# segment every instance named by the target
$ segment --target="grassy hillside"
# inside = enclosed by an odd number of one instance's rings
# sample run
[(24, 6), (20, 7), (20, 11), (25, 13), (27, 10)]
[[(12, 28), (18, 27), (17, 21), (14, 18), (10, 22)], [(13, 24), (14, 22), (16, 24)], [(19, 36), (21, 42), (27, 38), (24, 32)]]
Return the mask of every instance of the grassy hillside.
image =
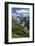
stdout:
[(25, 37), (29, 37), (29, 29), (28, 31), (27, 27), (22, 27), (21, 24), (17, 24), (15, 20), (12, 20), (12, 37), (15, 38)]

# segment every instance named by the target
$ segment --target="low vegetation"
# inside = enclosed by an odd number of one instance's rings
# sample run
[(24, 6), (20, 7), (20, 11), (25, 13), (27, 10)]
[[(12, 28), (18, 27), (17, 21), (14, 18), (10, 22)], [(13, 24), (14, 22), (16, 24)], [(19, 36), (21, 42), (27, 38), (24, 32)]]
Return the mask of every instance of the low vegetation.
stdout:
[(12, 20), (12, 37), (15, 38), (20, 38), (25, 37), (29, 37), (29, 29), (28, 31), (27, 27), (22, 27), (20, 23), (19, 25), (15, 20)]

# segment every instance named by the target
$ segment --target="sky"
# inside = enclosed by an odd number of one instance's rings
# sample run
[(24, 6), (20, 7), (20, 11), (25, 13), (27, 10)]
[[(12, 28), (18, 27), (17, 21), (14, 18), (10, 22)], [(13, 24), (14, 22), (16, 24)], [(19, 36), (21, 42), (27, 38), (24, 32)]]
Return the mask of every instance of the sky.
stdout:
[(15, 16), (29, 16), (29, 8), (12, 8), (12, 15)]

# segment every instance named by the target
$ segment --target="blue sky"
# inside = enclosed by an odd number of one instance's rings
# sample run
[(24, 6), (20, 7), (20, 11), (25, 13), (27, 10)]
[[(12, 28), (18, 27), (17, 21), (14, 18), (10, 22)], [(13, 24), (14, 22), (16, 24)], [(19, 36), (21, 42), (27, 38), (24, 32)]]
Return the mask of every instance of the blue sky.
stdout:
[(12, 15), (15, 16), (21, 16), (19, 15), (25, 16), (29, 16), (29, 8), (12, 8)]

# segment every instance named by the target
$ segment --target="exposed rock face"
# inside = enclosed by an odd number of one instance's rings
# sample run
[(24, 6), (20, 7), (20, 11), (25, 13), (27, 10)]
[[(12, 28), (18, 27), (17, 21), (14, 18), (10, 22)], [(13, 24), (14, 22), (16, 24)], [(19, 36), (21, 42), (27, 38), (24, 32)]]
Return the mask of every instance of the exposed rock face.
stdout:
[(13, 19), (18, 23), (20, 23), (20, 18), (17, 16), (13, 16)]

